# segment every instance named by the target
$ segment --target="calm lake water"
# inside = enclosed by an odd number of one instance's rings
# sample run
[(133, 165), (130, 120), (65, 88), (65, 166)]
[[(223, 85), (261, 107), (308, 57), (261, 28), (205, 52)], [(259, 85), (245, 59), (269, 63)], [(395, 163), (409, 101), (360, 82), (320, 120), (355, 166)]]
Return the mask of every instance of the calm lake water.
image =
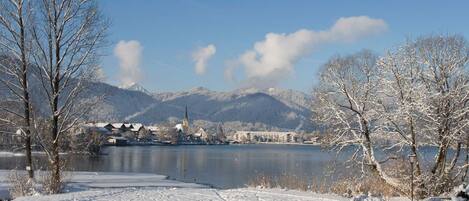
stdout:
[[(176, 180), (208, 184), (220, 188), (232, 188), (245, 186), (254, 178), (259, 175), (274, 176), (279, 176), (283, 174), (293, 175), (309, 180), (326, 178), (325, 172), (334, 166), (335, 154), (323, 151), (318, 146), (300, 145), (239, 145), (199, 146), (195, 145), (177, 146), (142, 146), (108, 147), (104, 148), (104, 155), (98, 157), (78, 156), (67, 156), (70, 160), (70, 165), (74, 170), (81, 171), (133, 172), (162, 174)], [(0, 157), (0, 169), (24, 169), (24, 157)], [(45, 164), (45, 156), (35, 156), (36, 164)]]
[[(166, 175), (175, 180), (207, 184), (219, 188), (233, 188), (246, 186), (252, 180), (261, 174), (270, 177), (278, 177), (282, 175), (293, 175), (306, 181), (311, 182), (329, 183), (335, 180), (330, 174), (332, 170), (336, 170), (332, 176), (353, 174), (355, 168), (345, 167), (343, 163), (353, 153), (352, 149), (345, 150), (338, 158), (334, 152), (323, 151), (319, 146), (300, 145), (251, 144), (253, 145), (218, 145), (208, 146), (198, 145), (164, 146), (142, 146), (104, 147), (105, 155), (94, 157), (78, 155), (76, 156), (70, 155), (62, 157), (69, 159), (69, 166), (78, 171), (130, 172), (145, 173), (152, 173)], [(24, 156), (0, 155), (0, 169), (25, 169)], [(428, 161), (432, 161), (437, 149), (430, 147), (420, 149), (423, 153), (422, 157)], [(36, 154), (34, 158), (36, 168), (47, 164), (45, 156)], [(381, 154), (377, 151), (378, 159)]]

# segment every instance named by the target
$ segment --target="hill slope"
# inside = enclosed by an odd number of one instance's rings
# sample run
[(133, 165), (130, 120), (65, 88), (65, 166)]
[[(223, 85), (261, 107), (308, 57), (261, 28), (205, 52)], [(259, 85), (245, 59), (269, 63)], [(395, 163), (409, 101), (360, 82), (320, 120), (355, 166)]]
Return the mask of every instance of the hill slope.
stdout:
[[(140, 122), (146, 124), (153, 124), (182, 118), (186, 105), (189, 109), (189, 116), (191, 121), (199, 120), (209, 122), (230, 122), (249, 123), (252, 125), (260, 124), (259, 128), (272, 127), (282, 129), (294, 129), (309, 130), (314, 129), (309, 120), (311, 115), (309, 108), (310, 99), (306, 94), (292, 90), (271, 89), (265, 90), (247, 89), (224, 92), (211, 91), (204, 88), (195, 88), (189, 91), (160, 93), (150, 95), (144, 88), (133, 89), (125, 89), (102, 83), (94, 83), (91, 89), (82, 97), (86, 99), (102, 97), (102, 101), (94, 107), (92, 111), (87, 115), (86, 119), (90, 121), (119, 121)], [(47, 107), (46, 103), (39, 103), (42, 111), (47, 111)], [(39, 87), (31, 90), (40, 91)], [(3, 91), (0, 96), (7, 96)], [(37, 87), (40, 85), (32, 85)]]

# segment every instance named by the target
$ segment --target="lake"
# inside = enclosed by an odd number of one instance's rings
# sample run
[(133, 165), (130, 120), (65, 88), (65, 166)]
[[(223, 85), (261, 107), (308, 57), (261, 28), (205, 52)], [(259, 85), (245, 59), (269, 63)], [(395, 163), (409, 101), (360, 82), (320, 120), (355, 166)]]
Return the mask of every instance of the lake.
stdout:
[[(104, 147), (104, 155), (98, 157), (82, 156), (66, 156), (69, 160), (69, 166), (78, 171), (132, 172), (151, 173), (166, 175), (175, 180), (207, 184), (219, 188), (233, 188), (246, 186), (252, 179), (259, 175), (272, 176), (279, 176), (284, 174), (293, 175), (310, 181), (327, 178), (325, 172), (338, 165), (333, 163), (336, 158), (335, 154), (321, 150), (320, 146), (302, 145), (250, 144), (252, 145), (221, 145), (205, 146), (201, 145), (165, 146), (138, 146)], [(0, 169), (24, 169), (24, 157), (20, 156), (13, 157), (0, 157)], [(36, 164), (46, 164), (45, 156), (35, 156)]]
[[(271, 177), (278, 177), (284, 175), (295, 176), (307, 182), (319, 182), (326, 185), (336, 180), (337, 176), (349, 175), (360, 169), (345, 166), (344, 162), (354, 153), (352, 148), (344, 149), (338, 158), (335, 152), (329, 152), (322, 149), (318, 146), (308, 145), (256, 144), (246, 144), (244, 145), (190, 145), (168, 146), (139, 146), (105, 147), (101, 156), (95, 157), (79, 155), (61, 155), (68, 160), (68, 167), (73, 167), (72, 170), (81, 171), (122, 172), (150, 173), (166, 175), (171, 179), (187, 182), (193, 182), (206, 184), (219, 188), (231, 188), (244, 187), (252, 180), (260, 175)], [(0, 169), (25, 169), (24, 156), (15, 156), (11, 154), (4, 154), (0, 154)], [(437, 150), (433, 147), (421, 147), (423, 166), (434, 159)], [(46, 155), (34, 153), (34, 163), (36, 168), (47, 165)], [(382, 151), (375, 150), (379, 160), (383, 159)], [(396, 150), (387, 150), (395, 154)], [(409, 153), (401, 153), (406, 157)], [(332, 169), (336, 171), (331, 173)]]

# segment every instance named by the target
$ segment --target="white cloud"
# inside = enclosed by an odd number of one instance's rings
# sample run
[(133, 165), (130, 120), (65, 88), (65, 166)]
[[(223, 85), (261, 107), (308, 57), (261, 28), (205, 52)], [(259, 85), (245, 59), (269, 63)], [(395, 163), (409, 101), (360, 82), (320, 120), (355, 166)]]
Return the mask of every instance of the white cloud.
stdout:
[(199, 48), (193, 52), (192, 57), (192, 58), (195, 63), (195, 71), (197, 75), (202, 75), (206, 73), (207, 65), (208, 60), (216, 53), (216, 47), (212, 44), (207, 45), (209, 46)]
[(94, 70), (94, 76), (95, 76), (94, 78), (96, 81), (105, 82), (107, 78), (105, 73), (103, 69), (100, 67), (96, 67)]
[[(247, 79), (245, 85), (249, 85), (253, 87), (265, 88), (274, 86), (283, 80), (289, 78), (294, 71), (295, 64), (302, 58), (306, 56), (318, 48), (318, 46), (330, 43), (345, 42), (353, 42), (363, 38), (381, 33), (387, 30), (387, 25), (383, 19), (374, 19), (367, 16), (355, 16), (355, 17), (339, 18), (329, 30), (319, 31), (305, 29), (301, 29), (295, 32), (287, 34), (283, 33), (270, 33), (266, 34), (265, 39), (255, 43), (253, 49), (248, 50), (238, 57), (238, 61), (240, 65), (244, 67), (245, 74)], [(233, 71), (233, 66), (228, 66), (224, 75), (232, 76), (232, 73), (226, 73)], [(229, 80), (234, 80), (230, 77)]]
[(225, 62), (225, 67), (224, 74), (225, 80), (232, 82), (233, 82), (237, 81), (233, 78), (235, 78), (235, 72), (236, 68), (239, 64), (240, 63), (236, 60), (228, 60), (226, 61)]
[(118, 58), (119, 62), (120, 72), (120, 76), (119, 78), (122, 86), (125, 87), (130, 86), (135, 83), (139, 82), (142, 76), (140, 66), (142, 58), (143, 47), (141, 45), (138, 41), (134, 40), (126, 41), (122, 40), (117, 43), (114, 49), (114, 55)]

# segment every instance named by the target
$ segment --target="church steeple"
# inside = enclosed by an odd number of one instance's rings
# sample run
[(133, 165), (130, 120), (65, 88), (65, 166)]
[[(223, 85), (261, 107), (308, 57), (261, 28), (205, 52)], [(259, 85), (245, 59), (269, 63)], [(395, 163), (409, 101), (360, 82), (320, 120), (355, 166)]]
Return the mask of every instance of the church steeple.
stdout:
[(184, 119), (188, 121), (189, 121), (188, 114), (187, 104), (185, 107), (185, 114)]
[(183, 129), (185, 133), (189, 133), (189, 120), (188, 113), (187, 104), (185, 107), (185, 113), (184, 118), (182, 123)]

